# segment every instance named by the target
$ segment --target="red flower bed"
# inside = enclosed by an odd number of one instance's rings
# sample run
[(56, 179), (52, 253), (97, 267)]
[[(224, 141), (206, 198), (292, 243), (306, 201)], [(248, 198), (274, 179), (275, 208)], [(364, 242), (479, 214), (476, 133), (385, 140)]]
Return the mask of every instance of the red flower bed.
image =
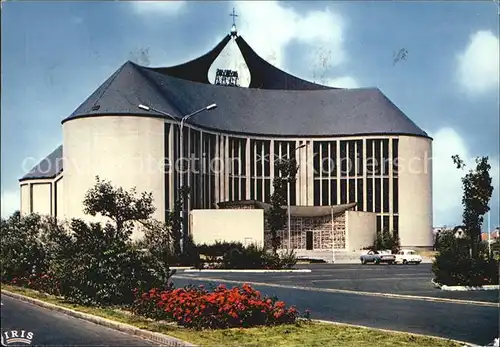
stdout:
[(299, 312), (293, 306), (287, 308), (284, 302), (266, 297), (262, 297), (260, 293), (245, 283), (241, 288), (235, 287), (229, 290), (225, 286), (221, 285), (212, 292), (205, 290), (203, 286), (197, 287), (190, 287), (160, 291), (153, 289), (138, 296), (133, 307), (134, 313), (158, 320), (174, 320), (180, 325), (198, 329), (209, 328), (213, 329), (217, 328), (248, 327), (262, 325), (272, 325), (294, 323), (299, 316)]
[(47, 274), (43, 275), (31, 275), (28, 277), (21, 277), (13, 278), (10, 282), (10, 284), (39, 291), (44, 293), (60, 296), (60, 289), (59, 282), (53, 277)]

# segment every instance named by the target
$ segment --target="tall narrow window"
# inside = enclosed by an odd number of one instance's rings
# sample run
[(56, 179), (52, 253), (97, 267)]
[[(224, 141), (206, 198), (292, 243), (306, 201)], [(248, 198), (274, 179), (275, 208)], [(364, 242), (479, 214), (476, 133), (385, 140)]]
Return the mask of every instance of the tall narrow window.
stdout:
[(322, 179), (322, 205), (324, 206), (328, 206), (329, 200), (329, 194), (328, 179)]
[(331, 180), (330, 191), (330, 204), (332, 205), (336, 205), (338, 204), (337, 195), (337, 180), (335, 179), (333, 180)]
[(367, 181), (367, 206), (366, 208), (368, 212), (373, 212), (374, 191), (373, 186), (373, 180), (372, 178), (368, 178)]
[(399, 195), (398, 186), (398, 178), (393, 178), (393, 213), (398, 213), (398, 199)]
[(328, 155), (328, 143), (326, 142), (321, 142), (321, 176), (324, 177), (329, 177), (330, 175), (330, 159)]
[(337, 175), (337, 171), (338, 171), (336, 159), (337, 157), (337, 142), (333, 141), (331, 142), (330, 143), (330, 161), (331, 175), (334, 177), (338, 176)]
[(389, 189), (389, 179), (387, 178), (383, 178), (383, 210), (382, 212), (388, 213), (389, 211), (390, 198)]
[(398, 150), (398, 139), (392, 139), (392, 148), (393, 166), (393, 175), (396, 176), (398, 175), (398, 163), (399, 159)]
[(356, 180), (354, 179), (349, 179), (349, 189), (348, 187), (349, 195), (349, 201), (347, 202), (351, 203), (355, 202), (356, 198)]
[(356, 159), (355, 157), (356, 165), (356, 172), (357, 176), (362, 176), (363, 174), (363, 164), (365, 160), (363, 154), (363, 141), (361, 140), (357, 140), (356, 143)]
[(347, 141), (340, 141), (340, 163), (341, 177), (345, 177), (348, 175), (347, 166)]
[(375, 165), (374, 172), (375, 170), (375, 175), (380, 175), (382, 170), (382, 166), (383, 164), (381, 156), (381, 141), (379, 140), (375, 140), (374, 145), (375, 143), (374, 154), (375, 159), (374, 161)]
[(320, 192), (320, 186), (321, 182), (319, 179), (315, 179), (317, 180), (314, 180), (314, 206), (320, 206), (321, 199)]
[(382, 231), (382, 218), (381, 216), (377, 216), (376, 218), (377, 226), (377, 231)]
[(382, 174), (385, 175), (389, 175), (390, 160), (389, 155), (389, 141), (388, 139), (384, 139), (383, 141), (382, 139), (382, 162), (383, 160), (382, 166), (383, 170)]
[(393, 215), (393, 228), (394, 236), (399, 236), (399, 218), (396, 214), (394, 217)]
[(376, 213), (380, 213), (381, 211), (381, 179), (377, 178), (375, 178), (375, 191), (374, 195), (375, 203), (375, 211)]
[(366, 140), (366, 164), (367, 176), (369, 177), (373, 176), (374, 171), (374, 167), (373, 148), (373, 140)]
[(348, 199), (347, 184), (347, 179), (341, 179), (340, 181), (341, 187), (340, 185), (340, 190), (341, 198), (340, 196), (341, 204), (346, 204)]
[(320, 177), (320, 143), (315, 141), (313, 144), (313, 161), (314, 177)]
[(363, 201), (363, 179), (357, 179), (357, 199), (356, 199), (358, 211), (362, 211), (364, 210)]
[(349, 177), (351, 177), (355, 176), (356, 172), (355, 171), (355, 164), (356, 160), (355, 153), (355, 141), (349, 141), (348, 151), (348, 155), (347, 168)]

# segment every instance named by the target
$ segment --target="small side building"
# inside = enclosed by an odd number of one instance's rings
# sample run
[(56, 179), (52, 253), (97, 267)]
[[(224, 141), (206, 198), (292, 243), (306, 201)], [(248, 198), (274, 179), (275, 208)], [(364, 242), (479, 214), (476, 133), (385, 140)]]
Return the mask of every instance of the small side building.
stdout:
[[(376, 237), (376, 213), (354, 211), (355, 203), (332, 206), (290, 206), (291, 223), (290, 237), (287, 224), (284, 229), (278, 232), (281, 242), (280, 250), (293, 249), (299, 257), (316, 258), (323, 259), (328, 262), (333, 261), (333, 249), (337, 253), (354, 252), (373, 244)], [(272, 205), (256, 200), (243, 200), (221, 202), (217, 204), (218, 210), (192, 210), (191, 215), (193, 239), (197, 242), (203, 241), (207, 243), (212, 243), (216, 241), (238, 241), (247, 245), (249, 239), (254, 240), (259, 244), (263, 242), (266, 247), (270, 247), (271, 240), (269, 227), (266, 221), (266, 216)], [(240, 210), (242, 209), (261, 210), (263, 213), (236, 213), (229, 210)], [(233, 220), (235, 223), (213, 223), (218, 220), (223, 221)], [(228, 219), (228, 214), (235, 218)]]

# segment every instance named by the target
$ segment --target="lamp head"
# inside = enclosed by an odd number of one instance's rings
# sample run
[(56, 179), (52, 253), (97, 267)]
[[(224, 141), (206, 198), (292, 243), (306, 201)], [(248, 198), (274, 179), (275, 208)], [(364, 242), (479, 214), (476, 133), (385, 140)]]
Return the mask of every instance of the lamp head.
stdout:
[(143, 104), (139, 104), (141, 105), (138, 105), (138, 108), (142, 109), (146, 111), (150, 111), (150, 107), (147, 106)]
[(212, 104), (206, 107), (206, 110), (211, 110), (216, 108), (218, 106), (215, 104), (216, 103)]

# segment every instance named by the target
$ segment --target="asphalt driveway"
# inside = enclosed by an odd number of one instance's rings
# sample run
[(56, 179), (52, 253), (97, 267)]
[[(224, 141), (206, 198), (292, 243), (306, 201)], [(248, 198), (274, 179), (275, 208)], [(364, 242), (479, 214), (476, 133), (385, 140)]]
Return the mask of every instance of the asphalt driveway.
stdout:
[(357, 291), (365, 292), (386, 293), (466, 300), (493, 302), (499, 302), (499, 291), (483, 291), (457, 292), (443, 291), (434, 287), (431, 281), (432, 275), (431, 264), (409, 265), (391, 265), (383, 264), (379, 265), (337, 264), (312, 264), (308, 265), (297, 265), (297, 268), (306, 268), (311, 269), (311, 273), (188, 273), (178, 272), (184, 276), (219, 278), (229, 280), (267, 283), (285, 285)]

